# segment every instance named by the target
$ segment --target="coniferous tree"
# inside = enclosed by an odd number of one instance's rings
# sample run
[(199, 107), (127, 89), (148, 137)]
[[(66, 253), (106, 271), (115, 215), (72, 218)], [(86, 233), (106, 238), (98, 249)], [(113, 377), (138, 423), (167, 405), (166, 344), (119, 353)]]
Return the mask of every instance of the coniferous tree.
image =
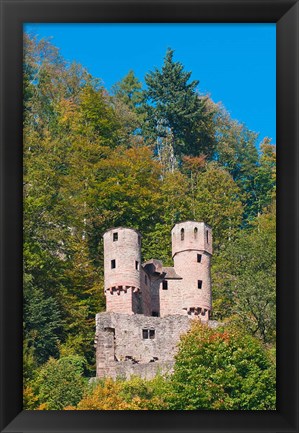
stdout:
[(126, 76), (122, 80), (118, 82), (113, 86), (112, 91), (113, 95), (124, 102), (131, 110), (135, 110), (141, 103), (143, 99), (142, 84), (135, 75), (133, 70), (130, 70)]
[[(198, 81), (190, 81), (191, 73), (185, 71), (182, 64), (173, 60), (173, 51), (168, 49), (162, 69), (151, 72), (146, 77), (148, 89), (144, 94), (140, 84), (132, 71), (116, 85), (112, 95), (80, 65), (68, 65), (50, 43), (26, 36), (24, 48), (24, 270), (25, 274), (24, 337), (24, 371), (26, 408), (37, 408), (38, 400), (33, 384), (37, 374), (49, 357), (62, 358), (79, 355), (86, 359), (85, 374), (91, 375), (94, 368), (93, 327), (95, 314), (104, 310), (102, 233), (108, 228), (119, 225), (134, 227), (142, 232), (144, 260), (155, 257), (163, 260), (164, 264), (172, 265), (169, 233), (174, 222), (190, 219), (204, 220), (213, 226), (214, 240), (214, 313), (221, 321), (236, 313), (246, 323), (251, 332), (272, 344), (275, 336), (274, 249), (275, 233), (271, 219), (258, 218), (258, 226), (241, 225), (241, 220), (262, 213), (275, 197), (275, 148), (265, 139), (259, 155), (256, 146), (256, 135), (241, 124), (234, 121), (208, 98), (200, 97), (197, 91)], [(41, 391), (51, 383), (50, 375), (41, 375)], [(53, 360), (48, 364), (57, 367), (58, 360)], [(142, 95), (148, 99), (142, 105)]]
[(157, 140), (158, 145), (163, 146), (163, 141), (170, 136), (172, 137), (172, 144), (175, 155), (180, 156), (184, 154), (198, 155), (204, 153), (210, 156), (213, 154), (213, 144), (212, 121), (213, 113), (209, 111), (206, 105), (206, 99), (200, 96), (197, 91), (198, 81), (196, 80), (189, 82), (192, 73), (184, 71), (184, 66), (179, 62), (174, 62), (173, 57), (174, 51), (168, 48), (161, 71), (156, 69), (145, 76), (147, 87), (145, 93), (146, 103), (144, 107), (147, 114), (147, 121), (145, 129), (145, 133)]

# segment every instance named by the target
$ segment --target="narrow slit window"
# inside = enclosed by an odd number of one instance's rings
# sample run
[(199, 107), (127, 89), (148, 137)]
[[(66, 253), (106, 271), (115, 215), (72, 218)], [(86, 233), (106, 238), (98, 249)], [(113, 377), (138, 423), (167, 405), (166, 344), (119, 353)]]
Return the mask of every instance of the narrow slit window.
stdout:
[(135, 261), (135, 269), (138, 270), (139, 270), (139, 262), (137, 261)]
[(209, 242), (209, 233), (207, 229), (206, 234), (206, 240), (208, 244)]
[(142, 331), (142, 335), (143, 339), (148, 339), (149, 337), (148, 333), (148, 329), (143, 329)]
[(197, 254), (197, 262), (200, 263), (201, 263), (202, 257), (202, 255), (201, 254)]
[(141, 237), (142, 236), (138, 235), (138, 245), (141, 245)]
[(118, 241), (118, 233), (116, 232), (114, 233), (113, 234), (113, 242)]
[(202, 289), (202, 280), (198, 280), (198, 289)]
[(194, 229), (194, 238), (197, 239), (198, 228), (196, 226)]
[(181, 241), (185, 240), (184, 239), (184, 228), (182, 228), (181, 231)]
[(112, 260), (111, 261), (111, 269), (117, 268), (116, 267), (116, 260), (114, 259)]
[(162, 288), (163, 290), (167, 290), (168, 288), (168, 281), (167, 280), (163, 280), (162, 283)]

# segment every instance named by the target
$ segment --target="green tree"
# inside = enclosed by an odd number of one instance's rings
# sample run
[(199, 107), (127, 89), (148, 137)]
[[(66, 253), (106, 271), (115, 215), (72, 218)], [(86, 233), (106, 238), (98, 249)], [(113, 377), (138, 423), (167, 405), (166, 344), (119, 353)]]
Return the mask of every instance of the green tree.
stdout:
[(151, 150), (145, 146), (135, 146), (129, 149), (119, 147), (101, 162), (94, 190), (94, 196), (98, 213), (105, 219), (105, 223), (101, 227), (106, 229), (112, 226), (120, 226), (124, 225), (135, 228), (146, 234), (159, 214), (161, 208), (160, 199), (160, 187), (161, 183), (160, 176), (160, 167), (158, 163), (153, 160)]
[(259, 213), (262, 212), (263, 209), (271, 204), (276, 195), (276, 146), (271, 143), (270, 139), (265, 138), (260, 145), (260, 149), (259, 164), (256, 175), (255, 179), (256, 199), (256, 206)]
[(143, 99), (142, 84), (135, 75), (133, 70), (130, 70), (126, 76), (120, 81), (115, 84), (112, 89), (112, 92), (115, 97), (121, 100), (133, 111), (140, 105)]
[(204, 221), (213, 228), (213, 244), (215, 251), (230, 242), (236, 235), (241, 224), (243, 211), (242, 198), (241, 190), (228, 172), (214, 163), (208, 163), (204, 169), (194, 170), (190, 179), (190, 194), (192, 219), (198, 221)]
[(275, 207), (273, 203), (272, 208), (258, 217), (250, 230), (241, 230), (236, 240), (227, 246), (215, 260), (212, 270), (213, 274), (214, 308), (214, 317), (221, 319), (234, 315), (241, 321), (252, 334), (260, 337), (265, 342), (275, 343), (276, 315), (276, 229)]
[(76, 407), (65, 407), (65, 410), (156, 410), (167, 409), (167, 405), (164, 401), (164, 395), (168, 388), (168, 384), (162, 376), (157, 376), (153, 379), (148, 381), (137, 377), (133, 377), (128, 380), (112, 380), (111, 378), (99, 380), (87, 389), (82, 399)]
[(24, 53), (23, 60), (24, 82), (24, 123), (41, 134), (49, 130), (54, 134), (58, 133), (59, 129), (57, 123), (59, 118), (59, 114), (57, 110), (57, 105), (64, 99), (72, 103), (76, 103), (79, 94), (81, 90), (87, 83), (91, 83), (95, 86), (97, 82), (92, 80), (90, 75), (78, 64), (68, 64), (61, 56), (58, 49), (45, 39), (38, 40), (36, 36), (24, 34)]
[(206, 98), (200, 97), (196, 90), (199, 82), (195, 80), (190, 82), (191, 72), (184, 71), (184, 66), (179, 62), (174, 62), (173, 57), (174, 51), (168, 48), (161, 71), (157, 69), (145, 75), (145, 81), (147, 85), (147, 89), (145, 93), (146, 104), (144, 105), (147, 115), (147, 121), (145, 129), (158, 143), (157, 148), (163, 148), (165, 138), (170, 137), (175, 155), (189, 154), (198, 155), (202, 153), (209, 155), (213, 155), (213, 134), (211, 132), (213, 113), (208, 110), (206, 106)]
[(24, 336), (27, 343), (27, 346), (33, 348), (33, 354), (38, 364), (46, 362), (50, 355), (58, 356), (58, 344), (62, 329), (62, 315), (58, 304), (53, 297), (47, 297), (40, 288), (34, 287), (28, 275), (25, 276), (24, 297)]
[(196, 321), (189, 332), (182, 337), (175, 363), (173, 376), (171, 378), (171, 391), (164, 397), (169, 404), (171, 410), (266, 410), (275, 409), (275, 365), (260, 343), (241, 328), (227, 327), (220, 327), (212, 329)]
[(34, 387), (37, 391), (38, 399), (40, 405), (38, 409), (51, 410), (60, 410), (69, 405), (76, 405), (81, 399), (86, 388), (86, 383), (83, 377), (83, 370), (85, 361), (84, 358), (77, 356), (69, 356), (58, 359), (50, 358), (46, 364), (39, 371)]
[(241, 190), (243, 196), (244, 212), (243, 220), (250, 219), (257, 216), (255, 179), (256, 178), (258, 163), (258, 153), (256, 145), (257, 134), (250, 130), (243, 124), (235, 120), (231, 119), (230, 115), (223, 108), (218, 106), (217, 116), (215, 116), (216, 142), (216, 147), (214, 159), (218, 162), (219, 165), (229, 172), (233, 179)]
[(170, 234), (174, 224), (180, 221), (190, 219), (190, 208), (189, 185), (187, 177), (177, 169), (172, 172), (166, 172), (163, 178), (160, 182), (160, 201), (159, 212), (156, 217), (150, 230), (147, 230), (143, 239), (143, 252), (145, 261), (152, 258), (162, 259), (164, 266), (172, 266), (171, 251), (171, 238)]

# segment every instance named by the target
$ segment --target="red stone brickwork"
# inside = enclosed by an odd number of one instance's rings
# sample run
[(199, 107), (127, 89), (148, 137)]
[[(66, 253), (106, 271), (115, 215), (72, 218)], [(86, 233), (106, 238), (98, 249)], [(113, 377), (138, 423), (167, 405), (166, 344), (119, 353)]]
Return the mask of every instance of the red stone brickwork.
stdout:
[(141, 236), (136, 230), (119, 227), (108, 231), (104, 234), (104, 264), (105, 290), (107, 303), (105, 311), (131, 314), (139, 312), (137, 307), (138, 303), (138, 296), (134, 294), (140, 291), (141, 248)]
[(97, 377), (129, 377), (134, 374), (151, 379), (158, 372), (171, 372), (180, 335), (188, 330), (191, 323), (189, 319), (195, 317), (205, 322), (210, 326), (218, 326), (208, 319), (212, 306), (210, 269), (212, 250), (212, 229), (203, 222), (187, 221), (175, 225), (172, 230), (172, 254), (174, 267), (164, 267), (160, 260), (154, 258), (141, 265), (141, 236), (136, 230), (120, 227), (109, 230), (104, 235), (104, 264), (106, 307), (106, 313), (99, 313), (96, 318), (96, 337), (95, 341), (96, 353)]
[(112, 312), (128, 314), (143, 314), (147, 316), (156, 315), (163, 317), (176, 314), (193, 316), (197, 315), (203, 320), (208, 320), (212, 306), (211, 289), (211, 279), (210, 272), (212, 249), (212, 229), (203, 222), (187, 221), (175, 225), (172, 230), (172, 254), (174, 262), (174, 267), (164, 268), (160, 260), (151, 260), (141, 265), (141, 236), (137, 230), (122, 227), (111, 229), (104, 234), (104, 259), (106, 306), (107, 312)]

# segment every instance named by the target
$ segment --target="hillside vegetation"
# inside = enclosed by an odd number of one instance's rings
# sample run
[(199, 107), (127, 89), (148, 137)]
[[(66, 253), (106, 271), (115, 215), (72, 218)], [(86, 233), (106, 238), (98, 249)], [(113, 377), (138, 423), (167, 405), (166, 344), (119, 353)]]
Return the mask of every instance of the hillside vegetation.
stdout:
[[(146, 73), (144, 89), (132, 70), (108, 92), (98, 78), (93, 77), (80, 65), (67, 63), (49, 42), (25, 34), (24, 53), (24, 404), (27, 409), (258, 409), (275, 408), (275, 265), (276, 236), (275, 215), (276, 147), (266, 136), (258, 143), (256, 133), (231, 117), (224, 107), (199, 92), (199, 84), (175, 57), (171, 48), (166, 52), (163, 67)], [(143, 235), (142, 259), (161, 258), (165, 266), (171, 265), (171, 240), (169, 234), (174, 223), (188, 219), (207, 222), (213, 229), (214, 251), (212, 267), (213, 319), (230, 323), (231, 328), (209, 331), (198, 323), (182, 340), (174, 374), (171, 378), (157, 378), (149, 382), (136, 378), (126, 382), (109, 380), (88, 386), (88, 377), (95, 376), (94, 329), (95, 314), (105, 309), (103, 286), (103, 252), (102, 233), (112, 226), (125, 226), (140, 230)]]

